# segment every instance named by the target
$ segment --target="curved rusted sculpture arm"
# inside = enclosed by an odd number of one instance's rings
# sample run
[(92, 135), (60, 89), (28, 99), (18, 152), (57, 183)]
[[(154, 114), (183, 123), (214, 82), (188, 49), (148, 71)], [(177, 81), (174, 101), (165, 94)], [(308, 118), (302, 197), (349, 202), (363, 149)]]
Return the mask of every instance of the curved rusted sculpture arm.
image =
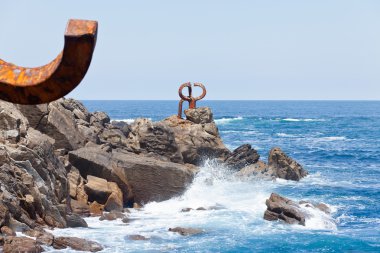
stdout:
[[(188, 101), (190, 101), (192, 96), (192, 90), (191, 83), (189, 82), (182, 84), (179, 88), (178, 92), (181, 99)], [(182, 92), (182, 90), (186, 87), (188, 87), (189, 95), (188, 97), (184, 96)]]
[(198, 86), (198, 87), (202, 88), (202, 94), (199, 96), (194, 98), (195, 102), (196, 101), (203, 99), (206, 95), (207, 92), (205, 86), (201, 83), (194, 83), (194, 86)]
[(35, 104), (48, 103), (64, 96), (74, 89), (83, 79), (90, 65), (93, 53), (95, 48), (98, 26), (97, 21), (77, 20), (69, 20), (65, 33), (65, 42), (63, 51), (50, 63), (44, 66), (35, 68), (28, 68), (20, 67), (4, 61), (0, 59), (0, 99), (19, 104)]

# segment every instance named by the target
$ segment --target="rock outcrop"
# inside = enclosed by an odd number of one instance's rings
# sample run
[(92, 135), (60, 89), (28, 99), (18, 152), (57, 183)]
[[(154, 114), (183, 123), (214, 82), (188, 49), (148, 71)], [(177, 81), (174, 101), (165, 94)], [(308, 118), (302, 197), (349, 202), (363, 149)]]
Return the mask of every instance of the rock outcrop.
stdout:
[(240, 177), (254, 177), (260, 179), (265, 179), (272, 180), (278, 178), (289, 180), (298, 181), (303, 177), (307, 176), (308, 172), (297, 162), (285, 154), (280, 148), (276, 147), (271, 150), (269, 154), (268, 160), (268, 164), (262, 161), (258, 161), (241, 169), (236, 175)]
[(268, 159), (268, 163), (269, 169), (273, 171), (273, 173), (276, 177), (284, 179), (289, 180), (299, 181), (301, 178), (305, 177), (308, 173), (300, 164), (285, 154), (280, 148), (276, 147), (270, 151)]
[[(176, 115), (172, 116), (162, 121), (166, 125), (171, 128), (174, 133), (175, 140), (185, 163), (188, 163), (198, 165), (202, 163), (205, 158), (215, 158), (222, 161), (231, 153), (224, 145), (220, 137), (218, 129), (215, 123), (212, 119), (211, 111), (201, 107), (196, 109), (186, 110), (185, 113), (190, 119), (194, 119), (198, 123), (188, 120), (179, 119)], [(196, 115), (202, 115), (200, 116), (194, 116)]]

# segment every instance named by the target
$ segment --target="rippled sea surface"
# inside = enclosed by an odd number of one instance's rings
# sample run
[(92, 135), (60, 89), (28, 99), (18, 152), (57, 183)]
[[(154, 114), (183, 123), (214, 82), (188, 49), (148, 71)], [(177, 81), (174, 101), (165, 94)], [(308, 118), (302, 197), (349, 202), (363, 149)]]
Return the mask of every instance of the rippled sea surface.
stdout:
[[(203, 167), (194, 182), (183, 196), (158, 203), (148, 203), (142, 211), (134, 211), (130, 214), (131, 222), (127, 225), (119, 221), (101, 222), (96, 218), (87, 218), (89, 228), (54, 230), (55, 234), (82, 237), (98, 241), (105, 246), (104, 252), (361, 252), (380, 252), (380, 102), (335, 101), (204, 101), (197, 106), (211, 106), (221, 135), (226, 145), (231, 149), (248, 142), (259, 151), (262, 160), (266, 160), (269, 150), (275, 146), (279, 146), (287, 153), (305, 166), (311, 175), (299, 182), (291, 182), (280, 180), (269, 182), (250, 180), (243, 181), (234, 178), (228, 170), (214, 165), (212, 161), (208, 161)], [(307, 226), (289, 225), (262, 220), (263, 214), (266, 208), (265, 203), (271, 192), (276, 192), (295, 200), (310, 200), (328, 204), (333, 211), (332, 217), (317, 213), (305, 221)], [(90, 111), (106, 111), (112, 119), (132, 122), (137, 116), (160, 120), (177, 112), (177, 101), (82, 101)], [(205, 230), (203, 234), (190, 237), (184, 237), (168, 232), (168, 228), (176, 226), (199, 228)], [(217, 210), (180, 212), (182, 208), (212, 207), (217, 206)], [(150, 239), (146, 241), (130, 241), (127, 235), (140, 234)]]

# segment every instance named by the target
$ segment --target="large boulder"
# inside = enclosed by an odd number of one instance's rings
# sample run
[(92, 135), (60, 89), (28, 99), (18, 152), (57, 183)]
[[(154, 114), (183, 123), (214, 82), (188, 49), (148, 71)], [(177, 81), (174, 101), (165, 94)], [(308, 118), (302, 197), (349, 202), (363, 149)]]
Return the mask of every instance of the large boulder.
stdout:
[(51, 137), (54, 141), (55, 148), (63, 148), (69, 150), (77, 149), (86, 143), (86, 136), (83, 135), (79, 129), (77, 121), (81, 120), (83, 121), (87, 119), (89, 114), (82, 104), (80, 102), (70, 99), (60, 99), (49, 104), (37, 105), (18, 105), (18, 108), (22, 113), (28, 119), (30, 126), (43, 133)]
[(130, 127), (131, 130), (128, 136), (129, 140), (128, 148), (131, 148), (133, 152), (138, 153), (144, 153), (159, 159), (163, 157), (166, 161), (170, 161), (178, 163), (183, 163), (183, 158), (181, 153), (178, 148), (173, 131), (165, 124), (161, 122), (153, 122), (148, 119), (136, 119)]
[[(203, 120), (195, 120), (197, 123), (187, 120), (180, 119), (174, 115), (162, 121), (165, 124), (170, 127), (174, 134), (175, 140), (185, 163), (189, 163), (197, 165), (201, 164), (206, 158), (215, 158), (224, 161), (230, 153), (223, 143), (220, 137), (217, 126), (213, 120), (210, 122)], [(197, 111), (202, 111), (198, 113), (203, 115), (205, 110), (202, 108), (196, 108), (198, 109), (193, 109), (192, 114), (196, 114)], [(213, 119), (210, 114), (208, 118)], [(201, 117), (206, 118), (206, 115)], [(209, 123), (201, 123), (203, 122), (207, 122)]]
[(239, 170), (247, 166), (258, 162), (260, 156), (256, 150), (252, 148), (250, 144), (244, 144), (236, 149), (228, 156), (227, 157), (224, 162), (227, 166), (234, 169)]
[(213, 121), (213, 114), (210, 108), (208, 107), (201, 107), (194, 109), (190, 109), (190, 108), (185, 110), (184, 113), (186, 115), (186, 119), (197, 124), (201, 124), (212, 123)]
[[(153, 158), (142, 155), (138, 155), (127, 152), (116, 152), (108, 153), (96, 147), (85, 147), (69, 153), (69, 162), (78, 168), (83, 176), (92, 175), (98, 177), (103, 178), (116, 183), (123, 193), (124, 196), (128, 196), (133, 190), (134, 198), (136, 202), (162, 201), (182, 193), (188, 184), (192, 182), (196, 170), (193, 166), (161, 161)], [(124, 197), (124, 203), (130, 199)]]
[(103, 248), (99, 243), (92, 241), (80, 238), (74, 237), (56, 237), (54, 238), (53, 247), (56, 249), (64, 249), (68, 247), (72, 248), (74, 250), (80, 251), (97, 252), (103, 250)]
[(6, 253), (21, 253), (19, 252), (28, 253), (39, 253), (44, 251), (42, 247), (38, 242), (33, 239), (26, 237), (16, 237), (10, 236), (12, 237), (6, 237), (5, 240), (3, 248), (3, 252)]
[(295, 202), (291, 200), (281, 196), (275, 193), (272, 193), (269, 199), (266, 200), (267, 209), (264, 214), (264, 219), (270, 221), (281, 220), (289, 224), (294, 224), (305, 225), (305, 220), (306, 216), (304, 212), (301, 210), (299, 205)]
[(268, 164), (269, 168), (276, 177), (288, 180), (300, 181), (299, 180), (304, 177), (307, 176), (308, 173), (299, 163), (288, 156), (278, 147), (275, 147), (270, 151), (268, 159)]

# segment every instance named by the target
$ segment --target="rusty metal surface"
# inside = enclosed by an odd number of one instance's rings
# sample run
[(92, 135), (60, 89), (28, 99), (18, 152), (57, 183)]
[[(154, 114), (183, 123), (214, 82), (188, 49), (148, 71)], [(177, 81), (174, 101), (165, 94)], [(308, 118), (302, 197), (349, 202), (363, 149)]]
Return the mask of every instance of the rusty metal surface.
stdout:
[[(178, 92), (181, 99), (179, 102), (178, 111), (178, 118), (182, 118), (182, 114), (183, 102), (186, 101), (189, 103), (189, 109), (195, 109), (196, 107), (196, 101), (203, 99), (206, 95), (207, 92), (205, 86), (201, 83), (194, 83), (193, 86), (195, 87), (199, 87), (202, 89), (202, 93), (201, 95), (197, 97), (193, 97), (192, 94), (192, 86), (190, 82), (189, 82), (182, 84), (179, 88)], [(187, 87), (188, 89), (188, 96), (183, 95), (183, 89)]]
[(16, 65), (6, 62), (0, 59), (0, 99), (19, 104), (35, 104), (48, 103), (64, 96), (74, 89), (83, 79), (90, 65), (93, 53), (95, 48), (98, 26), (97, 21), (79, 20), (69, 20), (66, 29), (64, 39), (64, 49), (53, 61), (48, 64), (41, 67), (31, 68), (20, 67)]

